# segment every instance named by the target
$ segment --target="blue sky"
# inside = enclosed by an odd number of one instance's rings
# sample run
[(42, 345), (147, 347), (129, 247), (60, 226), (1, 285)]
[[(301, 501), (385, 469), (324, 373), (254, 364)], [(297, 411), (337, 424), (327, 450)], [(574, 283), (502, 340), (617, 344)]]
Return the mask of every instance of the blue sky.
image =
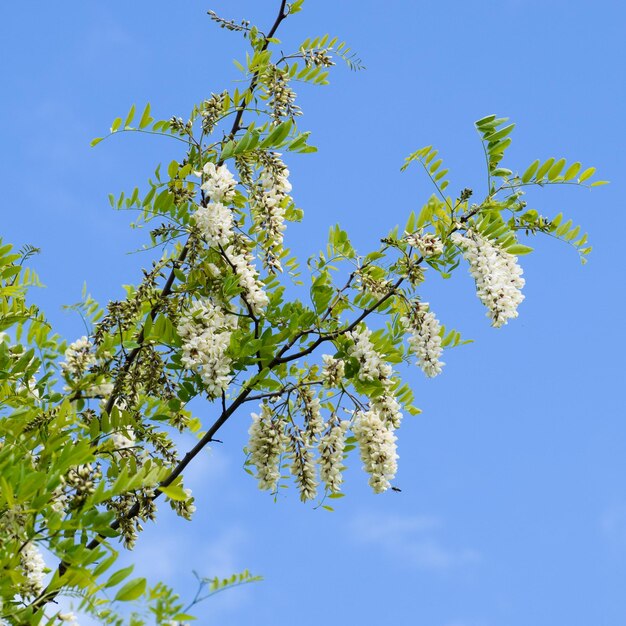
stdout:
[[(310, 0), (304, 12), (288, 22), (280, 35), (286, 49), (307, 37), (331, 32), (347, 40), (368, 67), (358, 75), (338, 66), (329, 88), (301, 88), (302, 127), (310, 129), (319, 153), (289, 161), (296, 200), (306, 211), (305, 223), (291, 228), (289, 244), (304, 258), (323, 245), (328, 226), (339, 220), (363, 252), (432, 193), (418, 169), (400, 175), (399, 168), (406, 154), (428, 143), (438, 146), (452, 174), (451, 190), (468, 186), (483, 193), (483, 159), (472, 121), (495, 111), (518, 124), (505, 166), (521, 170), (537, 157), (562, 156), (594, 166), (613, 184), (596, 190), (550, 189), (529, 193), (528, 203), (549, 215), (564, 210), (587, 230), (595, 250), (583, 268), (574, 250), (554, 240), (537, 240), (537, 254), (522, 259), (527, 284), (519, 318), (500, 330), (490, 329), (465, 269), (449, 282), (428, 284), (424, 293), (441, 319), (475, 342), (447, 353), (444, 376), (427, 381), (416, 368), (407, 373), (424, 414), (406, 418), (400, 433), (400, 493), (370, 494), (356, 458), (351, 459), (345, 497), (331, 513), (301, 505), (292, 489), (276, 505), (241, 468), (249, 415), (238, 414), (221, 433), (224, 443), (195, 463), (187, 479), (200, 503), (194, 523), (178, 520), (163, 506), (160, 520), (143, 535), (134, 557), (139, 572), (190, 590), (192, 568), (207, 576), (246, 568), (265, 577), (265, 582), (223, 595), (201, 608), (200, 624), (242, 625), (382, 624), (433, 626), (612, 626), (626, 623), (626, 472), (624, 274), (621, 234), (624, 188), (624, 9), (618, 1), (446, 0), (436, 3)], [(185, 116), (193, 103), (231, 85), (237, 73), (230, 61), (244, 50), (238, 37), (212, 27), (206, 9), (268, 25), (273, 19), (277, 1), (101, 2), (86, 0), (79, 3), (4, 3), (0, 23), (3, 97), (0, 101), (0, 170), (4, 198), (0, 233), (7, 241), (40, 245), (43, 253), (33, 262), (47, 287), (34, 295), (60, 331), (71, 339), (84, 333), (80, 320), (61, 307), (79, 299), (83, 281), (101, 302), (121, 295), (120, 285), (138, 280), (143, 258), (126, 253), (143, 244), (142, 233), (128, 229), (129, 214), (111, 212), (106, 196), (142, 184), (158, 164), (178, 156), (176, 145), (148, 137), (124, 136), (89, 149), (89, 139), (102, 133), (134, 103), (150, 102), (157, 117)]]

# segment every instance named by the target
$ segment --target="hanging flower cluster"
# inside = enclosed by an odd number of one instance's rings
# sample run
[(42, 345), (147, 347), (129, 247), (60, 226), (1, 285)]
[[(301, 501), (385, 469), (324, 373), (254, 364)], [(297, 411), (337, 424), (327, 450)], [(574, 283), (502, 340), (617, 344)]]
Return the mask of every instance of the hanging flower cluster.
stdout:
[(182, 340), (182, 356), (181, 360), (186, 369), (192, 370), (200, 374), (209, 398), (214, 398), (218, 396), (227, 388), (230, 381), (231, 360), (227, 353), (232, 331), (237, 325), (236, 317), (225, 313), (208, 299), (195, 301), (188, 312), (182, 316), (177, 328), (178, 333)]
[(263, 173), (259, 178), (254, 200), (253, 212), (256, 228), (263, 236), (266, 257), (265, 262), (272, 271), (283, 271), (279, 258), (283, 245), (283, 233), (286, 228), (285, 223), (285, 211), (289, 201), (289, 197), (292, 187), (288, 179), (289, 171), (280, 158), (280, 153), (272, 152), (265, 160)]
[(200, 206), (193, 215), (193, 219), (210, 247), (226, 246), (233, 237), (233, 218), (232, 211), (220, 202), (212, 202), (204, 206)]
[(343, 480), (342, 470), (343, 468), (343, 458), (345, 446), (345, 435), (350, 422), (344, 420), (334, 424), (321, 438), (318, 446), (320, 471), (320, 477), (329, 492), (336, 493), (340, 491)]
[(43, 583), (46, 565), (41, 553), (35, 544), (28, 542), (24, 547), (20, 553), (21, 565), (26, 580), (22, 587), (21, 591), (22, 595), (31, 597), (39, 595), (43, 590)]
[(66, 360), (60, 364), (64, 374), (71, 378), (79, 378), (86, 372), (89, 367), (95, 363), (95, 357), (93, 353), (93, 345), (85, 335), (69, 345), (64, 354)]
[(336, 359), (330, 355), (325, 354), (321, 356), (323, 361), (322, 377), (325, 386), (331, 388), (339, 386), (343, 380), (345, 373), (345, 362), (341, 359)]
[(201, 188), (205, 193), (211, 202), (230, 204), (234, 198), (237, 182), (225, 164), (218, 166), (214, 163), (209, 161), (204, 164), (201, 172), (194, 172), (196, 176), (201, 177), (202, 181)]
[(426, 258), (441, 255), (443, 252), (443, 242), (439, 237), (431, 233), (420, 234), (419, 232), (411, 233), (405, 232), (403, 240), (411, 246), (417, 249), (422, 257)]
[(370, 476), (369, 483), (375, 493), (381, 493), (389, 489), (397, 471), (397, 461), (398, 457), (396, 443), (397, 438), (394, 433), (392, 424), (384, 422), (379, 411), (374, 406), (369, 411), (356, 413), (352, 431), (359, 444), (360, 456), (363, 463), (363, 468)]
[(428, 303), (421, 303), (416, 303), (409, 316), (400, 318), (401, 323), (409, 334), (408, 341), (411, 352), (417, 356), (419, 366), (428, 377), (434, 377), (441, 373), (444, 364), (440, 359), (442, 353), (441, 326), (433, 312), (429, 310)]
[(391, 376), (392, 372), (391, 366), (383, 361), (380, 354), (376, 351), (370, 339), (372, 332), (367, 327), (364, 326), (359, 330), (352, 331), (346, 334), (354, 343), (348, 350), (348, 354), (357, 360), (360, 364), (359, 379), (364, 381), (385, 380)]
[(526, 282), (522, 277), (523, 271), (517, 262), (517, 257), (501, 249), (485, 238), (473, 231), (468, 230), (465, 237), (457, 232), (453, 233), (452, 240), (462, 251), (464, 257), (469, 263), (470, 273), (476, 282), (477, 294), (481, 301), (488, 308), (487, 315), (491, 320), (494, 327), (502, 327), (509, 319), (518, 317), (517, 308), (524, 298), (521, 290)]
[(247, 304), (251, 307), (252, 312), (258, 316), (268, 304), (269, 300), (267, 295), (259, 279), (258, 273), (254, 264), (254, 256), (248, 251), (244, 249), (237, 251), (235, 247), (231, 244), (224, 252), (225, 256), (234, 269), (242, 289), (242, 296)]
[(259, 488), (265, 490), (276, 491), (280, 477), (280, 459), (285, 450), (289, 440), (285, 433), (283, 423), (278, 417), (274, 418), (268, 403), (261, 404), (260, 414), (252, 413), (253, 421), (249, 429), (249, 439), (248, 448), (250, 463), (256, 467), (256, 476), (259, 482)]

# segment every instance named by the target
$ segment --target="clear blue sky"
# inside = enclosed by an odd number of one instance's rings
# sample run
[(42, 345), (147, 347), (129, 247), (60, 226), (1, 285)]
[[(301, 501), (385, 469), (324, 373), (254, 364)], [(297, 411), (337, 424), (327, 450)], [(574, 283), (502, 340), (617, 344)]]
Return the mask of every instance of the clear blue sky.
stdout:
[[(518, 123), (507, 165), (520, 170), (536, 158), (563, 156), (595, 166), (612, 185), (595, 190), (551, 189), (530, 194), (529, 203), (549, 215), (564, 210), (588, 230), (595, 250), (584, 268), (573, 249), (551, 239), (538, 242), (536, 255), (523, 259), (527, 284), (519, 319), (498, 331), (489, 327), (465, 269), (449, 283), (428, 285), (425, 295), (442, 320), (476, 342), (448, 353), (444, 376), (427, 381), (416, 367), (410, 373), (423, 415), (406, 419), (400, 432), (400, 493), (370, 494), (356, 458), (351, 459), (345, 497), (334, 514), (300, 505), (292, 489), (276, 505), (241, 468), (249, 415), (239, 414), (221, 433), (224, 443), (194, 466), (188, 478), (199, 501), (199, 513), (192, 525), (175, 518), (165, 506), (157, 525), (146, 531), (136, 551), (137, 571), (190, 591), (192, 568), (207, 576), (247, 568), (266, 577), (263, 583), (231, 592), (202, 607), (200, 624), (280, 626), (330, 624), (450, 626), (616, 626), (626, 624), (626, 439), (623, 227), (625, 154), (624, 7), (617, 1), (446, 0), (439, 2), (309, 0), (305, 11), (284, 26), (284, 46), (327, 31), (348, 40), (368, 67), (358, 75), (338, 66), (327, 89), (301, 88), (302, 127), (310, 129), (319, 153), (290, 161), (295, 198), (306, 211), (306, 224), (290, 229), (290, 245), (305, 258), (322, 244), (329, 225), (339, 220), (363, 251), (431, 194), (429, 183), (416, 171), (399, 174), (404, 155), (426, 144), (437, 144), (452, 173), (452, 190), (468, 186), (483, 192), (483, 160), (472, 122), (493, 111)], [(230, 61), (244, 50), (238, 37), (212, 27), (205, 9), (270, 24), (277, 0), (83, 2), (4, 2), (0, 24), (3, 96), (0, 100), (0, 173), (3, 189), (1, 236), (17, 244), (33, 243), (44, 250), (34, 263), (47, 287), (35, 296), (69, 340), (84, 333), (79, 319), (62, 311), (62, 305), (78, 300), (84, 280), (100, 301), (121, 296), (120, 284), (138, 280), (142, 257), (125, 253), (143, 243), (142, 234), (128, 229), (129, 215), (112, 213), (105, 196), (144, 182), (159, 161), (179, 156), (166, 140), (124, 135), (90, 150), (88, 140), (101, 134), (134, 103), (151, 102), (157, 117), (185, 116), (193, 103), (232, 84), (238, 74)]]

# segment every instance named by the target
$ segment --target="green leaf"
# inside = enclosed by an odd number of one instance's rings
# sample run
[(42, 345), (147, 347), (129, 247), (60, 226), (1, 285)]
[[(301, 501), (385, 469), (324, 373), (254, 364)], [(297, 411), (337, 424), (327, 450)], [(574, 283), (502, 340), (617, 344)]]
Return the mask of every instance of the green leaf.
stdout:
[(135, 600), (145, 593), (147, 582), (145, 578), (139, 578), (131, 581), (122, 587), (115, 596), (114, 601), (130, 601)]
[(540, 160), (535, 160), (527, 169), (523, 174), (521, 178), (522, 182), (527, 183), (532, 179), (536, 172), (540, 164)]
[(534, 249), (531, 247), (521, 244), (513, 244), (513, 245), (506, 247), (506, 252), (511, 253), (509, 254), (520, 256), (518, 255), (523, 255), (531, 253)]
[(170, 485), (168, 486), (160, 486), (159, 489), (162, 493), (172, 500), (177, 501), (186, 501), (189, 497), (185, 492), (182, 486), (178, 485)]
[(105, 588), (112, 587), (120, 583), (131, 574), (134, 568), (134, 565), (131, 565), (118, 571), (111, 575), (105, 584)]
[(113, 122), (111, 126), (111, 133), (113, 133), (117, 131), (121, 125), (122, 121), (121, 117), (117, 117)]
[(103, 141), (104, 138), (102, 137), (96, 137), (98, 138), (94, 138), (90, 143), (90, 147), (93, 147), (102, 141)]
[(142, 129), (149, 125), (153, 118), (151, 118), (150, 114), (151, 106), (148, 102), (145, 108), (140, 119), (139, 128)]
[(554, 181), (559, 175), (566, 163), (565, 159), (561, 158), (550, 168), (547, 174), (549, 181)]
[(580, 176), (578, 180), (579, 184), (590, 178), (595, 173), (596, 169), (595, 167), (591, 167), (587, 169), (580, 175)]
[(132, 122), (134, 118), (136, 109), (135, 105), (134, 103), (131, 107), (124, 123), (124, 128), (127, 128)]

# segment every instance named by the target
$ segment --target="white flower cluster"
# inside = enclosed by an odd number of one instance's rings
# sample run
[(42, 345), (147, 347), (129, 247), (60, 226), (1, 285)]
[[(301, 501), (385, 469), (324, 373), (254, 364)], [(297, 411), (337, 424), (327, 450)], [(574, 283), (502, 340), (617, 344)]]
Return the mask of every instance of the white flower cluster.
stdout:
[(201, 172), (194, 172), (196, 176), (203, 178), (201, 188), (212, 202), (229, 204), (234, 199), (237, 182), (234, 178), (233, 174), (229, 171), (226, 165), (217, 166), (212, 162), (207, 162), (203, 167)]
[(225, 255), (233, 266), (239, 279), (239, 283), (243, 290), (242, 295), (250, 306), (253, 312), (258, 315), (269, 302), (269, 300), (258, 278), (258, 273), (253, 262), (254, 258), (252, 254), (246, 251), (237, 252), (232, 244), (225, 251)]
[(282, 272), (281, 265), (276, 253), (282, 249), (283, 241), (283, 233), (286, 227), (284, 223), (285, 219), (285, 200), (291, 191), (292, 187), (288, 179), (289, 171), (285, 165), (279, 160), (280, 154), (275, 152), (271, 170), (267, 168), (259, 179), (259, 192), (257, 196), (257, 205), (254, 209), (258, 216), (258, 224), (271, 248), (268, 252), (268, 261), (271, 267)]
[(469, 263), (470, 273), (476, 281), (477, 295), (488, 310), (486, 315), (491, 319), (493, 327), (501, 327), (510, 319), (518, 316), (517, 308), (525, 297), (521, 292), (525, 282), (522, 276), (523, 271), (517, 262), (517, 257), (506, 252), (475, 232), (467, 230), (466, 237), (457, 232), (452, 234), (452, 240), (462, 251), (464, 257)]
[(22, 550), (20, 554), (22, 568), (26, 581), (22, 588), (21, 593), (26, 596), (38, 596), (43, 590), (44, 571), (46, 567), (44, 560), (37, 546), (29, 541)]
[(304, 445), (295, 447), (291, 455), (291, 473), (294, 477), (300, 493), (300, 498), (303, 503), (316, 497), (317, 491), (316, 469), (311, 451)]
[(429, 310), (427, 303), (418, 303), (410, 317), (403, 317), (399, 320), (409, 334), (408, 342), (411, 352), (417, 356), (419, 366), (428, 377), (434, 377), (441, 373), (444, 364), (440, 359), (443, 351), (440, 333), (442, 327), (433, 312)]
[(280, 477), (280, 457), (285, 451), (288, 440), (282, 422), (278, 418), (274, 420), (269, 405), (262, 403), (260, 415), (252, 413), (253, 422), (250, 427), (248, 448), (250, 463), (256, 467), (256, 477), (259, 482), (259, 488), (265, 490), (276, 491)]
[(134, 447), (136, 442), (135, 433), (130, 429), (125, 429), (123, 430), (116, 431), (111, 435), (111, 440), (117, 453)]
[(306, 426), (305, 434), (309, 440), (320, 434), (324, 428), (324, 421), (322, 417), (319, 397), (315, 393), (309, 386), (303, 385), (299, 390), (299, 396), (302, 406), (302, 414), (304, 415)]
[(233, 218), (232, 211), (220, 202), (212, 202), (204, 206), (199, 206), (192, 217), (209, 246), (217, 247), (218, 245), (225, 246), (232, 240), (233, 234)]
[(207, 395), (212, 398), (219, 396), (228, 386), (230, 379), (231, 360), (227, 354), (232, 331), (237, 325), (236, 317), (225, 313), (218, 307), (208, 300), (196, 300), (188, 312), (181, 317), (177, 330), (183, 341), (182, 352), (182, 362), (186, 369), (194, 370), (199, 373), (206, 388)]
[(440, 256), (443, 252), (443, 243), (439, 237), (431, 233), (419, 234), (418, 232), (412, 233), (405, 232), (404, 241), (413, 247), (417, 249), (422, 257), (426, 258), (434, 256)]
[(369, 483), (375, 493), (381, 493), (387, 490), (391, 485), (390, 481), (394, 478), (397, 471), (397, 461), (398, 457), (396, 443), (397, 438), (394, 433), (392, 425), (384, 422), (378, 410), (372, 407), (367, 412), (358, 412), (355, 416), (355, 421), (352, 427), (353, 433), (359, 444), (361, 459), (363, 463), (363, 468), (370, 476)]
[(85, 335), (69, 345), (64, 354), (66, 360), (60, 364), (64, 374), (71, 377), (80, 377), (95, 361), (95, 357), (92, 351), (93, 345)]
[(390, 390), (390, 381), (385, 385), (386, 389), (382, 395), (371, 399), (369, 404), (372, 409), (376, 411), (384, 424), (390, 428), (399, 428), (403, 416), (400, 410), (402, 408)]
[(348, 350), (349, 355), (357, 359), (360, 364), (359, 379), (363, 381), (386, 380), (391, 376), (392, 372), (391, 366), (383, 361), (380, 354), (376, 351), (370, 339), (372, 332), (365, 325), (361, 330), (357, 330), (347, 333), (347, 336), (353, 340), (354, 344)]
[(320, 476), (326, 487), (329, 492), (335, 493), (340, 491), (343, 480), (342, 472), (343, 460), (343, 456), (345, 445), (345, 435), (349, 422), (344, 420), (332, 426), (321, 438), (318, 447), (319, 454)]
[(326, 387), (336, 387), (340, 385), (345, 375), (345, 362), (341, 359), (336, 359), (330, 355), (324, 354), (322, 358), (324, 364), (322, 370), (322, 378)]

